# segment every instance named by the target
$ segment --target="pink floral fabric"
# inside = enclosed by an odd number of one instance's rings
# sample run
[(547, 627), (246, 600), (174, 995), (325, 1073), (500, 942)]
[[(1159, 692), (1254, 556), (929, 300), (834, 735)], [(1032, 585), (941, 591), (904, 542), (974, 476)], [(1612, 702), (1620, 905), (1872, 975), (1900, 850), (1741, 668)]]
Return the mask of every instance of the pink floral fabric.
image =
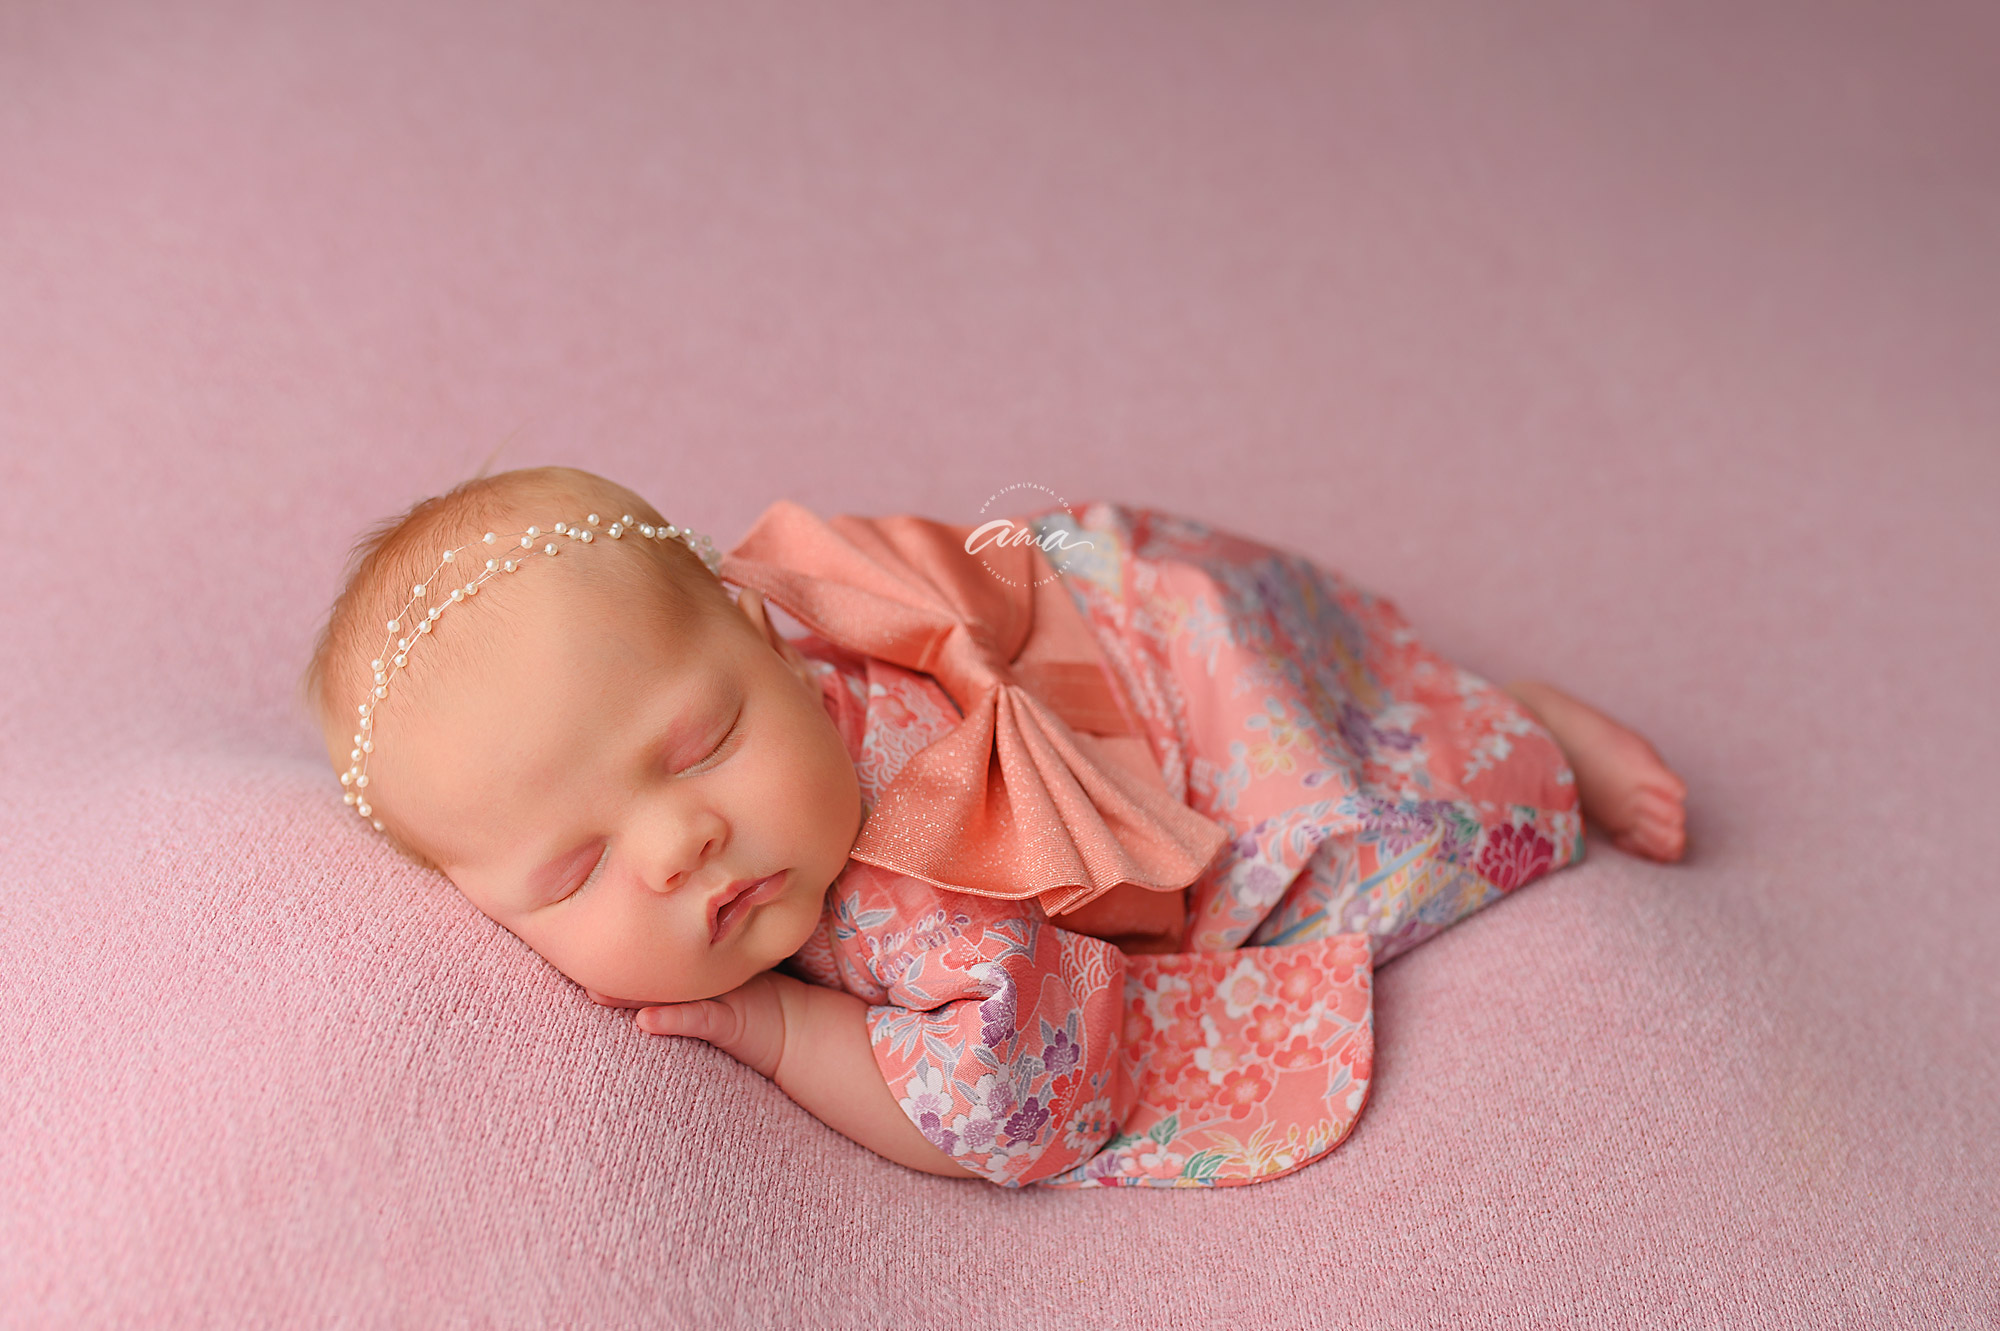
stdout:
[[(1509, 695), (1424, 648), (1394, 605), (1297, 556), (1172, 515), (1099, 502), (1030, 519), (1038, 534), (1062, 540), (1055, 561), (1175, 796), (1229, 828), (1232, 838), (1188, 893), (1188, 952), (1137, 956), (1044, 918), (1037, 904), (958, 894), (852, 861), (832, 886), (819, 929), (785, 969), (865, 999), (877, 1064), (903, 1109), (932, 1142), (974, 1172), (1002, 1186), (1211, 1186), (1260, 1182), (1299, 1169), (1344, 1141), (1365, 1104), (1373, 1066), (1372, 969), (1524, 884), (1583, 855), (1575, 782), (1555, 741)], [(809, 639), (801, 645), (820, 672), (823, 696), (854, 758), (869, 803), (909, 757), (958, 721), (956, 706), (929, 677)]]

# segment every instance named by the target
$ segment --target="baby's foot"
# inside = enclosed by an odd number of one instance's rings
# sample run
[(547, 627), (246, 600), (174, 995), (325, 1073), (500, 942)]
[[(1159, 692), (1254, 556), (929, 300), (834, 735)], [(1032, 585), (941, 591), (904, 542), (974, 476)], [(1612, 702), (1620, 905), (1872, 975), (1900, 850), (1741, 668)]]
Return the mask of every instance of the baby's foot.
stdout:
[(1680, 860), (1685, 847), (1685, 785), (1643, 737), (1573, 697), (1542, 681), (1523, 680), (1507, 685), (1505, 690), (1527, 707), (1557, 739), (1574, 771), (1584, 814), (1604, 828), (1615, 846), (1627, 853), (1666, 862)]

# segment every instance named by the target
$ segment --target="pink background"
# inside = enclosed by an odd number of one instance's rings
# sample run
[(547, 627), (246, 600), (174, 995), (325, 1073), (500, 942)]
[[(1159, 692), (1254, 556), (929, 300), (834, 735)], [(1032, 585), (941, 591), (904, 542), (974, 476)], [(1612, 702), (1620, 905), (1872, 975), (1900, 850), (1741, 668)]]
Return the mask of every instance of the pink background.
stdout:
[[(2000, 18), (1978, 3), (1211, 5), (1186, 3), (20, 3), (0, 8), (0, 997), (0, 1325), (1676, 1326), (1967, 1326), (2000, 1318), (1996, 1045), (2000, 581)], [(480, 468), (565, 462), (620, 478), (727, 545), (779, 494), (821, 510), (965, 517), (1015, 481), (1175, 509), (1309, 553), (1396, 600), (1435, 646), (1491, 678), (1546, 675), (1639, 725), (1691, 782), (1691, 857), (1664, 869), (1592, 842), (1590, 857), (1383, 968), (1376, 1087), (1354, 1136), (1328, 1159), (1278, 1183), (1212, 1192), (1007, 1192), (905, 1172), (822, 1127), (765, 1081), (703, 1045), (643, 1036), (353, 825), (292, 687), (349, 541), (367, 524)]]

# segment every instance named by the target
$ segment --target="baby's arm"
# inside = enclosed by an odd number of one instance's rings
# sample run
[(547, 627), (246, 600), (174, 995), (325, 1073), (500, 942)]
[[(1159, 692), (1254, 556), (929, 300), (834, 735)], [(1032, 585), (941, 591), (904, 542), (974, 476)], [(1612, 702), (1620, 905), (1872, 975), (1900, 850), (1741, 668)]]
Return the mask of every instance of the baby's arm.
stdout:
[(701, 1038), (776, 1082), (790, 1097), (829, 1126), (884, 1157), (925, 1172), (958, 1178), (978, 1178), (926, 1139), (906, 1115), (887, 1086), (875, 1060), (866, 1025), (867, 1005), (852, 994), (806, 983), (775, 971), (766, 971), (717, 999), (644, 1008), (635, 1019), (641, 1030)]

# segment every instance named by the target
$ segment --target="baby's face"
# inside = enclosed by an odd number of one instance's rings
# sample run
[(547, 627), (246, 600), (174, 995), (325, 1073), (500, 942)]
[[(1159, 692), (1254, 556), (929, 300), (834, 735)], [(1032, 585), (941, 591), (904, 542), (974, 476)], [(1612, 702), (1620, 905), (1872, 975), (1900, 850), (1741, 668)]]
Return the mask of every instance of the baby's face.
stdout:
[[(476, 659), (441, 662), (439, 675), (379, 715), (370, 792), (470, 901), (603, 1002), (684, 1002), (723, 994), (796, 951), (815, 928), (826, 892), (857, 838), (862, 806), (853, 764), (803, 660), (771, 625), (755, 592), (745, 592), (738, 606), (706, 602), (677, 626), (645, 596), (602, 603), (551, 563), (531, 565), (485, 592), (512, 612), (479, 622)], [(774, 895), (716, 916), (734, 888), (775, 876)], [(453, 617), (471, 634), (483, 604)]]

